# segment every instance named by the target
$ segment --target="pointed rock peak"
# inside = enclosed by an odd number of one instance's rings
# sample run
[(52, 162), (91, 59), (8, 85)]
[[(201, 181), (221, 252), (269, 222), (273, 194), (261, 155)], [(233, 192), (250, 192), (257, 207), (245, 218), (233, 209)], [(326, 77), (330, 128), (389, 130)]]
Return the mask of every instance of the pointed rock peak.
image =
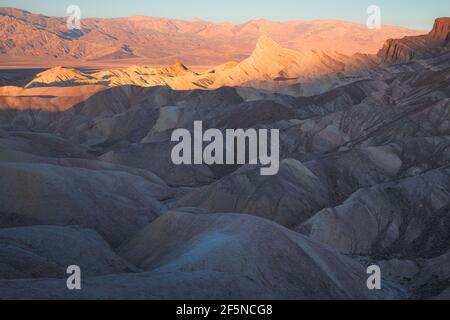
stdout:
[(57, 66), (51, 69), (56, 70), (74, 70), (76, 69), (68, 67), (62, 66)]
[(261, 36), (260, 36), (256, 45), (255, 52), (263, 52), (278, 51), (283, 49), (280, 45), (267, 35), (263, 35)]
[(449, 40), (450, 38), (450, 17), (444, 17), (440, 18), (437, 18), (435, 21), (434, 26), (431, 32), (430, 31), (430, 35), (433, 39), (442, 40)]
[(178, 61), (171, 67), (174, 70), (187, 71), (189, 70), (185, 65)]
[(49, 74), (68, 73), (82, 73), (76, 69), (68, 67), (61, 66), (57, 66), (52, 68), (51, 68), (44, 71), (38, 74), (38, 76), (41, 75)]
[(191, 75), (195, 73), (188, 69), (185, 65), (178, 61), (174, 65), (160, 68), (159, 71), (160, 74), (173, 77), (178, 76)]
[(92, 79), (92, 77), (76, 69), (68, 67), (57, 66), (37, 74), (35, 78), (25, 86), (27, 88), (32, 87), (35, 83), (46, 84), (66, 82), (72, 81), (83, 80), (88, 80)]

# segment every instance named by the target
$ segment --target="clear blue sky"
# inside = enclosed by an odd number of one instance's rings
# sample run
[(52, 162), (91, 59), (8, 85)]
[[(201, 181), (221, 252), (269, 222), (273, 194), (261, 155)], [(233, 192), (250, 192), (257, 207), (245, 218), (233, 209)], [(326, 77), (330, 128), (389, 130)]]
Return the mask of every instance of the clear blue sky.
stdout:
[(67, 6), (73, 4), (80, 6), (82, 13), (82, 17), (121, 17), (135, 15), (158, 16), (183, 19), (198, 18), (215, 22), (228, 21), (234, 23), (241, 23), (253, 19), (263, 18), (279, 21), (300, 19), (304, 20), (319, 19), (341, 19), (364, 23), (366, 19), (366, 8), (372, 4), (380, 6), (382, 10), (383, 24), (403, 26), (419, 29), (430, 29), (435, 18), (439, 16), (450, 16), (450, 0), (326, 0), (314, 0), (310, 1), (298, 0), (192, 0), (73, 0), (44, 1), (34, 0), (0, 0), (0, 6), (6, 6), (19, 8), (34, 12), (54, 16), (64, 16)]

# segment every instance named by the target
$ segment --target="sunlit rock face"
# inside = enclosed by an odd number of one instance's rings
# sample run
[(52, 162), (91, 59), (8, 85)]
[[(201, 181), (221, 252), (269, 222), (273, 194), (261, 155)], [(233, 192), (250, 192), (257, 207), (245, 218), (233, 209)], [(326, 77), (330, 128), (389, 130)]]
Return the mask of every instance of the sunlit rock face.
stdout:
[(416, 57), (429, 57), (444, 52), (448, 51), (448, 47), (450, 44), (450, 18), (437, 18), (433, 28), (427, 35), (406, 37), (399, 39), (389, 39), (385, 44), (378, 54), (384, 61), (392, 62), (399, 61), (405, 61), (410, 60)]

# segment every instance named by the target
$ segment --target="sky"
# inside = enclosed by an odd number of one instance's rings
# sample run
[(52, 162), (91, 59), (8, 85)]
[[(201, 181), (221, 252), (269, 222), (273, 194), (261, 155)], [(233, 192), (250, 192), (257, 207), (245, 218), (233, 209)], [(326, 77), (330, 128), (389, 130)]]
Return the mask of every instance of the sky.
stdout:
[(297, 20), (332, 19), (347, 20), (362, 23), (366, 23), (367, 15), (366, 10), (369, 5), (378, 5), (381, 9), (382, 23), (386, 25), (395, 25), (424, 30), (431, 30), (435, 17), (450, 16), (450, 0), (318, 0), (309, 1), (299, 0), (226, 0), (222, 1), (202, 0), (166, 0), (162, 1), (146, 0), (63, 0), (53, 1), (31, 0), (0, 0), (0, 7), (14, 7), (51, 16), (65, 16), (67, 6), (72, 5), (79, 5), (82, 17), (121, 17), (137, 15), (156, 16), (189, 20), (197, 18), (213, 22), (222, 22), (241, 23), (255, 19), (268, 19), (278, 21)]

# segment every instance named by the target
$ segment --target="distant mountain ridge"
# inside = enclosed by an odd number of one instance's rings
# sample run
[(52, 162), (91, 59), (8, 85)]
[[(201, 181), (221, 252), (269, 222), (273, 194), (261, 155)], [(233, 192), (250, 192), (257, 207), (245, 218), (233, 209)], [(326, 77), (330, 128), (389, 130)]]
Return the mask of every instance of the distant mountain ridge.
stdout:
[(26, 88), (61, 86), (92, 85), (114, 86), (133, 85), (144, 87), (166, 86), (176, 90), (215, 89), (223, 87), (234, 87), (243, 86), (275, 91), (292, 88), (294, 95), (306, 93), (304, 86), (310, 83), (316, 83), (319, 91), (313, 90), (312, 93), (330, 89), (337, 85), (346, 84), (346, 78), (353, 82), (357, 77), (362, 79), (372, 72), (380, 72), (383, 64), (395, 63), (414, 58), (426, 57), (449, 52), (450, 18), (439, 18), (428, 35), (421, 36), (405, 37), (401, 39), (389, 39), (377, 55), (356, 54), (351, 56), (342, 54), (336, 51), (310, 50), (300, 52), (285, 48), (266, 35), (260, 36), (251, 55), (240, 62), (230, 61), (201, 73), (197, 73), (191, 70), (181, 62), (177, 62), (171, 66), (158, 68), (141, 65), (135, 65), (127, 68), (103, 70), (95, 73), (85, 73), (78, 69), (62, 67), (52, 68), (38, 74), (32, 81), (27, 84)]
[(179, 61), (193, 65), (215, 65), (234, 60), (240, 61), (248, 56), (253, 50), (253, 45), (261, 35), (266, 34), (285, 48), (301, 51), (313, 49), (331, 51), (337, 50), (343, 54), (366, 53), (375, 53), (387, 39), (418, 35), (425, 32), (397, 27), (385, 26), (380, 30), (370, 30), (364, 25), (344, 21), (330, 20), (277, 22), (266, 20), (254, 20), (238, 25), (227, 23), (213, 23), (196, 19), (188, 21), (153, 17), (137, 17), (104, 19), (90, 18), (82, 19), (82, 30), (67, 30), (66, 18), (40, 15), (13, 8), (0, 8), (0, 55), (7, 57), (42, 57), (50, 59), (65, 59), (89, 61), (134, 59), (141, 58), (153, 64), (169, 65)]

